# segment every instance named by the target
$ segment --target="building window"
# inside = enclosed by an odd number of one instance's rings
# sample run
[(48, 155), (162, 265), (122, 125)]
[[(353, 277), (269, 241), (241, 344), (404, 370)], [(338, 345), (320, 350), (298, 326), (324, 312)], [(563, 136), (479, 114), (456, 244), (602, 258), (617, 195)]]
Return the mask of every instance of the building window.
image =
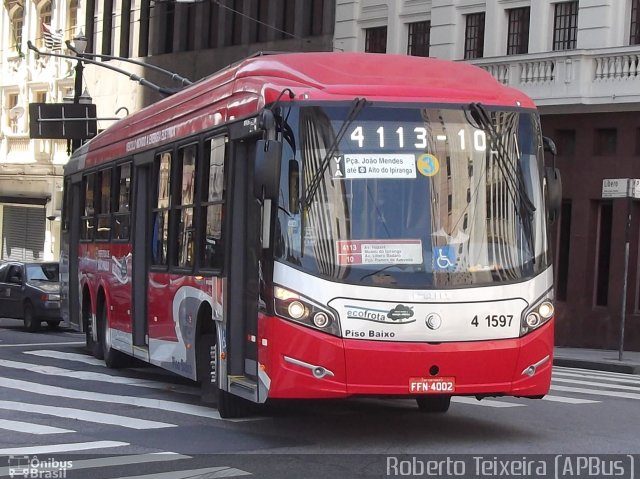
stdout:
[(614, 128), (608, 128), (604, 129), (596, 129), (595, 134), (594, 154), (597, 156), (612, 156), (616, 154), (617, 146), (617, 130)]
[(555, 4), (554, 26), (553, 47), (553, 51), (575, 49), (577, 44), (578, 7), (578, 1), (569, 1)]
[(211, 28), (208, 29), (208, 40), (207, 44), (208, 48), (217, 48), (219, 44), (218, 35), (219, 31), (220, 15), (220, 8), (217, 3), (209, 2), (209, 13), (208, 17)]
[(131, 33), (131, 14), (132, 4), (131, 0), (122, 0), (120, 14), (120, 26), (119, 49), (119, 56), (127, 59), (130, 55)]
[(173, 47), (175, 31), (174, 27), (175, 17), (175, 3), (168, 2), (164, 4), (165, 9), (164, 14), (164, 28), (163, 43), (162, 47), (163, 49), (160, 53), (173, 53)]
[(72, 0), (69, 4), (67, 15), (66, 26), (66, 32), (65, 39), (71, 41), (78, 32), (76, 30), (78, 26), (78, 0)]
[(52, 9), (51, 2), (45, 2), (40, 8), (38, 12), (39, 28), (43, 32), (37, 41), (38, 48), (45, 48), (53, 49), (54, 45), (50, 35), (54, 33), (51, 22), (52, 18)]
[(608, 302), (608, 297), (609, 275), (611, 247), (612, 227), (613, 207), (612, 202), (603, 202), (599, 204), (597, 260), (595, 302), (595, 306), (607, 306)]
[(640, 0), (632, 0), (631, 14), (630, 35), (630, 45), (640, 44)]
[(387, 35), (387, 26), (370, 28), (365, 30), (365, 52), (374, 53), (386, 53)]
[(464, 49), (464, 59), (474, 59), (483, 57), (485, 20), (485, 12), (467, 15), (466, 16), (465, 42)]
[(324, 31), (324, 18), (325, 0), (311, 0), (310, 13), (308, 20), (309, 22), (309, 35), (314, 36), (322, 35)]
[(530, 14), (530, 7), (508, 9), (508, 26), (507, 49), (507, 55), (511, 55), (524, 54), (528, 53), (529, 34)]
[(576, 139), (576, 130), (563, 129), (561, 130), (556, 130), (555, 135), (555, 140), (557, 151), (558, 156), (568, 157), (572, 157), (575, 155)]
[(12, 36), (11, 43), (11, 48), (18, 53), (22, 53), (22, 42), (24, 22), (24, 8), (19, 6), (15, 8), (11, 14), (11, 32)]
[[(284, 0), (284, 5), (281, 14), (280, 25), (281, 31), (280, 35), (281, 39), (288, 39), (294, 37), (295, 21), (295, 0)], [(309, 0), (306, 0), (305, 3), (308, 3)]]
[(407, 55), (427, 57), (429, 56), (430, 37), (430, 21), (421, 21), (423, 22), (410, 23), (408, 26), (408, 44)]
[(254, 41), (258, 43), (266, 42), (268, 39), (269, 5), (269, 0), (258, 0), (256, 6), (257, 10), (256, 15), (257, 21), (255, 24), (255, 34)]

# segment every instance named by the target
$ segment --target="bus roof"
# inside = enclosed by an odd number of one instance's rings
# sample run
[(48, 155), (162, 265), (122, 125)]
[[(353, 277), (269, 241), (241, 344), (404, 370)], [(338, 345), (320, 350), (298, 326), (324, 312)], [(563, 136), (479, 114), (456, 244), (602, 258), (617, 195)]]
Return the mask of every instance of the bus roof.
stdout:
[[(310, 52), (273, 54), (250, 57), (215, 73), (171, 96), (155, 103), (121, 120), (86, 144), (78, 153), (87, 159), (84, 166), (88, 167), (107, 160), (133, 154), (229, 121), (253, 115), (267, 104), (274, 102), (285, 88), (291, 88), (297, 100), (314, 101), (344, 101), (359, 97), (380, 101), (426, 103), (447, 103), (460, 104), (478, 102), (488, 105), (517, 106), (534, 109), (534, 103), (525, 94), (499, 83), (489, 72), (468, 63), (429, 58), (400, 55), (343, 52)], [(69, 169), (77, 171), (79, 164)]]

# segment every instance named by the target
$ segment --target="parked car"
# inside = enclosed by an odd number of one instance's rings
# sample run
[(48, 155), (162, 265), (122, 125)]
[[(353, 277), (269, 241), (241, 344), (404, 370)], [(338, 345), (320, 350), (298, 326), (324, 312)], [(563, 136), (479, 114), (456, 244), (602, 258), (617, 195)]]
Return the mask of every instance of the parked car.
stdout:
[(52, 328), (58, 327), (61, 321), (60, 302), (59, 262), (31, 262), (9, 261), (0, 264), (0, 317), (24, 319), (25, 329), (32, 332), (37, 331), (44, 320)]

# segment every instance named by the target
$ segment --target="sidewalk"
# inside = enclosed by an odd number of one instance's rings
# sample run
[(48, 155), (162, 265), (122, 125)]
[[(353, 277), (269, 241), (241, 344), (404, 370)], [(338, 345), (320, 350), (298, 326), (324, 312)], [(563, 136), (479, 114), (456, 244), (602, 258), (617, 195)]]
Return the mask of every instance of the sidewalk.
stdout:
[(623, 361), (618, 360), (619, 355), (618, 351), (594, 349), (576, 348), (556, 347), (554, 351), (554, 365), (559, 366), (580, 368), (631, 374), (640, 374), (640, 352), (632, 351), (623, 351)]

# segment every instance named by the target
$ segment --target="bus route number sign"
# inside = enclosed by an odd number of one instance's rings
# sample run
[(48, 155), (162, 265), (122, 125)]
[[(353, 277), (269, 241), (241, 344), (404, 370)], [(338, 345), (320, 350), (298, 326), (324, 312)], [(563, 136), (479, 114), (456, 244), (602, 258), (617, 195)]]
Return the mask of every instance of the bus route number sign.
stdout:
[(455, 377), (431, 377), (427, 378), (421, 377), (413, 377), (409, 379), (409, 392), (413, 394), (450, 394), (455, 392)]

